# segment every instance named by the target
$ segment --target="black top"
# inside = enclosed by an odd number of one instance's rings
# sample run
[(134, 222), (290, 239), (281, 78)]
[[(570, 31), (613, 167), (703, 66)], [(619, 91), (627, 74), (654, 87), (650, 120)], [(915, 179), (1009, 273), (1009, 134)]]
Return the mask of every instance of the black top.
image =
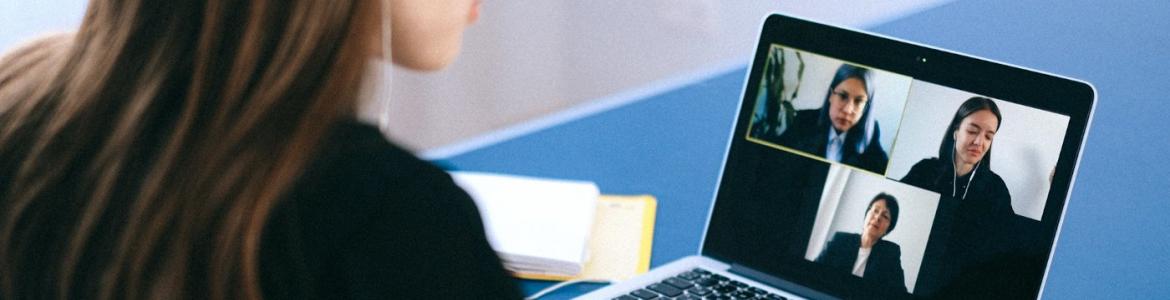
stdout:
[(287, 200), (277, 207), (265, 230), (261, 247), (262, 288), (266, 298), (369, 299), (497, 299), (520, 298), (519, 291), (488, 244), (478, 210), (468, 195), (454, 184), (445, 172), (387, 141), (376, 128), (349, 120), (337, 126), (317, 159), (306, 171)]
[(1015, 215), (1011, 202), (1011, 196), (1002, 178), (988, 168), (982, 168), (956, 178), (953, 166), (936, 158), (929, 158), (916, 163), (901, 181), (908, 184), (941, 194), (940, 205), (946, 204), (957, 208), (948, 215), (963, 226), (958, 227), (971, 232), (962, 232), (965, 239), (975, 237), (983, 241), (992, 241), (994, 236), (1001, 234), (1007, 224), (1004, 219)]
[[(790, 127), (773, 142), (800, 151), (823, 157), (827, 155), (827, 149), (829, 130), (833, 130), (831, 125), (819, 127), (820, 109), (797, 111), (794, 121)], [(884, 175), (888, 164), (888, 156), (880, 144), (880, 127), (875, 123), (872, 139), (862, 152), (858, 154), (857, 149), (848, 146), (842, 147), (842, 158), (841, 163)]]
[[(900, 246), (895, 243), (880, 239), (871, 249), (862, 278), (869, 281), (878, 283), (898, 290), (906, 293), (905, 276), (901, 263), (901, 255)], [(823, 263), (835, 270), (847, 273), (851, 273), (858, 257), (860, 246), (861, 236), (855, 233), (837, 232), (816, 260), (816, 262)]]
[[(1011, 205), (1011, 197), (1004, 181), (988, 168), (980, 168), (972, 173), (955, 178), (953, 165), (936, 158), (928, 158), (916, 163), (901, 181), (940, 194), (940, 201), (923, 261), (916, 292), (919, 296), (942, 295), (965, 295), (986, 290), (994, 290), (999, 297), (1007, 295), (1027, 295), (1033, 287), (1032, 281), (1038, 281), (1043, 271), (1043, 258), (1033, 244), (1037, 240), (1032, 232), (1038, 230), (1038, 222), (1016, 215)], [(993, 282), (999, 278), (1012, 278), (1027, 274), (1023, 278), (1002, 284)], [(989, 267), (1009, 260), (1014, 263), (993, 268)]]

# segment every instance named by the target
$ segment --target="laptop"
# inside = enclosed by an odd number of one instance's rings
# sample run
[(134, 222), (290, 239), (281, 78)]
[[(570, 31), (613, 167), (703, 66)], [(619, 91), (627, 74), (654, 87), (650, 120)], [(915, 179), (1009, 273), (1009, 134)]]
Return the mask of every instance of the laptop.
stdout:
[(581, 299), (775, 299), (868, 298), (1040, 298), (1096, 101), (1095, 89), (1086, 82), (883, 36), (778, 14), (766, 17), (745, 84), (699, 253), (655, 268), (646, 274), (587, 293)]

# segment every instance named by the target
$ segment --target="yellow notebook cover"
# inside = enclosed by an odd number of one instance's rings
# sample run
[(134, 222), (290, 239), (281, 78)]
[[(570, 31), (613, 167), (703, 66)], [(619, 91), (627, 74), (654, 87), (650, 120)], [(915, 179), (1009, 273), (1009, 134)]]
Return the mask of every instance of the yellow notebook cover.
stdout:
[(527, 273), (515, 273), (516, 277), (527, 279), (544, 280), (558, 280), (586, 279), (599, 280), (624, 280), (646, 272), (649, 270), (656, 211), (656, 199), (650, 195), (628, 196), (602, 195), (598, 200), (598, 206), (588, 246), (588, 258), (581, 273), (573, 276)]

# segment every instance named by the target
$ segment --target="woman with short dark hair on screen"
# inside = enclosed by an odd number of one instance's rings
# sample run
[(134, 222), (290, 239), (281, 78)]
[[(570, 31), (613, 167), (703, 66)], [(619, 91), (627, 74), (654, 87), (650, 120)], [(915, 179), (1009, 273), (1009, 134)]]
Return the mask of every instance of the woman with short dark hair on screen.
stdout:
[(882, 239), (896, 228), (899, 216), (899, 206), (895, 196), (880, 192), (868, 203), (861, 234), (837, 232), (818, 256), (816, 262), (825, 264), (836, 270), (850, 273), (863, 279), (900, 290), (905, 291), (905, 277), (901, 262), (901, 248), (898, 244)]
[(982, 97), (972, 97), (961, 104), (946, 129), (936, 157), (924, 159), (915, 164), (900, 181), (935, 192), (941, 195), (939, 213), (936, 217), (935, 230), (944, 230), (943, 235), (950, 238), (941, 241), (931, 240), (927, 252), (934, 252), (939, 249), (946, 250), (932, 267), (924, 260), (922, 287), (928, 290), (938, 288), (966, 268), (1000, 252), (1007, 246), (1005, 242), (1011, 234), (1008, 228), (1013, 222), (1014, 212), (1011, 205), (1011, 196), (1002, 178), (991, 170), (991, 157), (993, 142), (1002, 124), (1002, 114), (993, 100)]
[(519, 298), (519, 292), (487, 242), (480, 217), (472, 200), (441, 170), (386, 140), (378, 128), (358, 120), (359, 94), (372, 71), (390, 63), (415, 70), (435, 70), (450, 64), (458, 52), (465, 27), (477, 18), (475, 0), (254, 0), (248, 1), (92, 0), (77, 32), (41, 39), (11, 51), (0, 62), (0, 299), (482, 299)]
[(879, 174), (884, 174), (888, 161), (888, 156), (880, 144), (880, 129), (872, 112), (874, 104), (875, 90), (871, 71), (865, 68), (842, 63), (831, 81), (822, 105), (819, 109), (803, 110), (797, 111), (794, 122), (779, 138), (780, 145)]

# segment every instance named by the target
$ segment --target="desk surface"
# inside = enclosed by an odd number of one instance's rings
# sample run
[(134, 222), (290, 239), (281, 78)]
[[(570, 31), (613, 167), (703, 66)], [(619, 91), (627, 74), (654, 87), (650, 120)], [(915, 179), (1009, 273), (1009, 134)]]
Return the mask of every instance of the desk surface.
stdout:
[[(1170, 228), (1170, 169), (1160, 145), (1170, 145), (1170, 132), (1163, 116), (1170, 108), (1170, 99), (1162, 88), (1170, 83), (1170, 58), (1167, 54), (1170, 38), (1163, 30), (1170, 27), (1170, 1), (1128, 1), (1104, 3), (1076, 0), (1047, 3), (1022, 3), (1010, 0), (955, 2), (870, 28), (875, 32), (1059, 74), (1064, 74), (1094, 83), (1099, 91), (1099, 101), (1043, 295), (1053, 298), (1158, 298), (1170, 295)], [(444, 163), (459, 169), (596, 181), (605, 194), (653, 194), (660, 200), (651, 265), (656, 266), (697, 251), (742, 86), (745, 68), (738, 68), (607, 111), (445, 159)], [(597, 288), (595, 284), (567, 288), (549, 298), (563, 298)], [(521, 284), (529, 294), (549, 283), (526, 281)]]

